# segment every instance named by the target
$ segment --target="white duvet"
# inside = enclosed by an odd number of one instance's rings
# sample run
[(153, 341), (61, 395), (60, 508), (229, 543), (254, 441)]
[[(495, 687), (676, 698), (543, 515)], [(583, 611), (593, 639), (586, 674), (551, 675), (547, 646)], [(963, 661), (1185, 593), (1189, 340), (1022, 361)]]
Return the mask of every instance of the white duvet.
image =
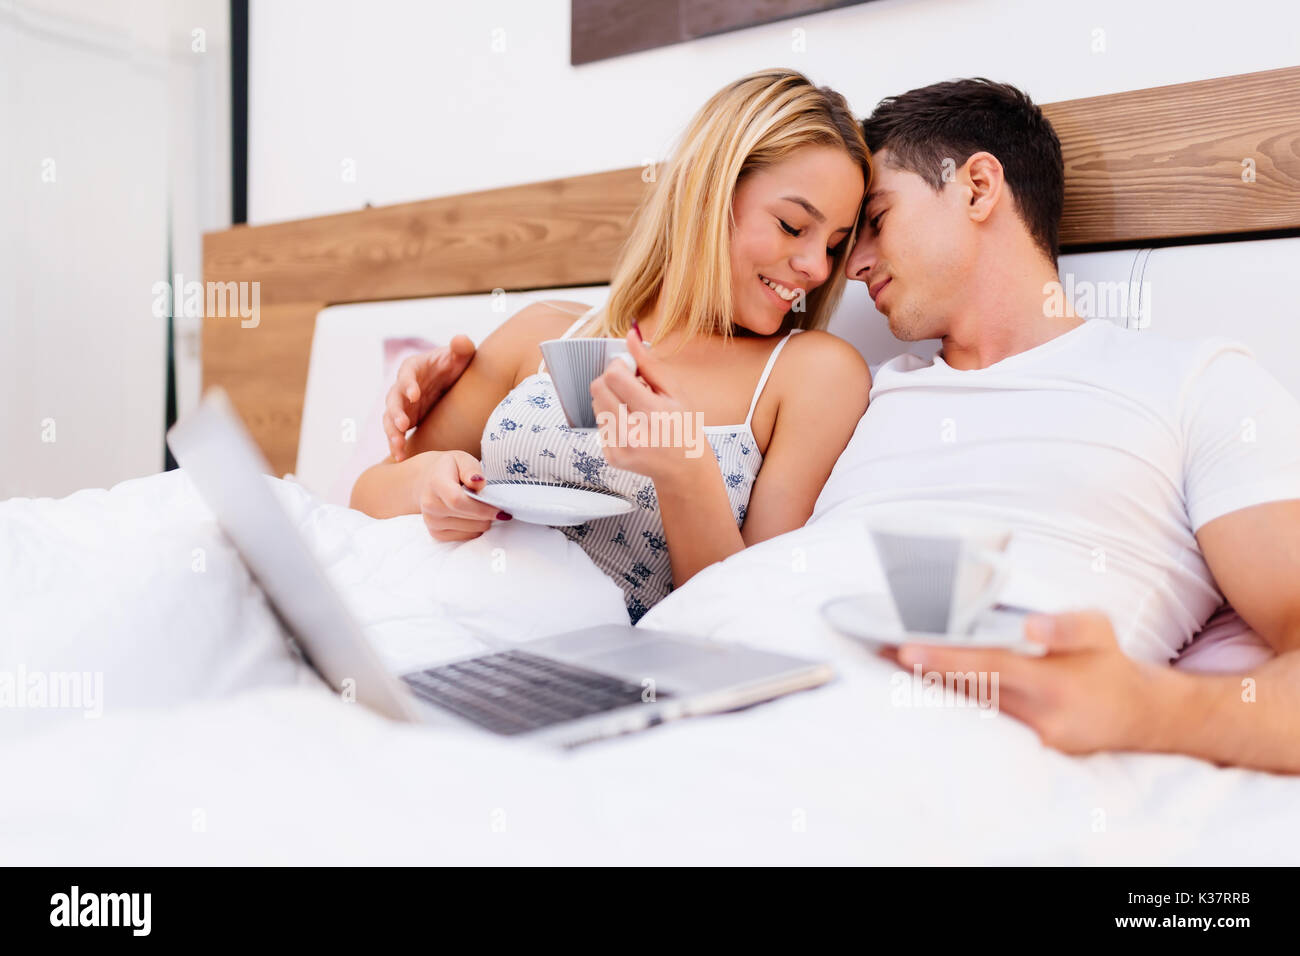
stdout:
[[(1009, 718), (969, 709), (906, 706), (894, 668), (822, 625), (815, 609), (827, 596), (861, 590), (876, 572), (864, 539), (853, 525), (810, 527), (765, 543), (706, 570), (651, 611), (640, 624), (730, 639), (830, 660), (840, 677), (830, 686), (729, 715), (689, 721), (559, 754), (480, 735), (394, 724), (337, 699), (288, 651), (280, 625), (182, 473), (170, 473), (61, 499), (0, 502), (0, 675), (102, 674), (98, 707), (7, 706), (0, 710), (0, 862), (13, 863), (909, 863), (951, 862), (1300, 863), (1300, 780), (1215, 767), (1183, 757), (1123, 755), (1070, 758), (1042, 748), (1032, 733)], [(514, 641), (625, 617), (620, 590), (558, 532), (512, 522), (462, 546), (433, 543), (417, 517), (380, 521), (317, 501), (293, 484), (269, 479), (379, 650), (396, 669), (474, 650), (476, 634)]]

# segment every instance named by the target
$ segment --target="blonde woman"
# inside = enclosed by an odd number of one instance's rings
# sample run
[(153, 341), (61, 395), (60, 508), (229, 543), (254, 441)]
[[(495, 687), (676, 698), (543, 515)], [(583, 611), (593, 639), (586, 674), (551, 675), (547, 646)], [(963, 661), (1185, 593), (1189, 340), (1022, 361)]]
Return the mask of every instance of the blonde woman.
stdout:
[[(622, 587), (632, 622), (698, 571), (755, 543), (802, 526), (867, 405), (870, 371), (854, 348), (823, 330), (843, 291), (844, 269), (869, 176), (869, 155), (858, 124), (841, 95), (791, 70), (767, 70), (744, 77), (715, 94), (692, 120), (637, 219), (616, 267), (607, 304), (598, 311), (564, 302), (534, 304), (514, 315), (483, 342), (461, 376), (429, 412), (409, 440), (409, 457), (393, 457), (365, 471), (354, 487), (351, 505), (378, 518), (420, 512), (431, 534), (440, 541), (468, 540), (510, 516), (465, 495), (490, 480), (509, 477), (566, 482), (623, 495), (638, 504), (631, 513), (561, 529)], [(638, 446), (567, 427), (550, 378), (543, 370), (539, 342), (572, 335), (626, 338), (638, 370), (616, 361), (590, 387), (597, 414), (668, 413), (702, 423), (711, 455), (679, 446)]]

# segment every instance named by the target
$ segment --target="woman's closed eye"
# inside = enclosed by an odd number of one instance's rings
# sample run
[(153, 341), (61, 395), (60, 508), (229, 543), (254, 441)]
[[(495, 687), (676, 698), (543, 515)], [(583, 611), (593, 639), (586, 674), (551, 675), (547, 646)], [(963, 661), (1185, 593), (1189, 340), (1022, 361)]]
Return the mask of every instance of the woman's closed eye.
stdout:
[[(785, 221), (778, 218), (778, 222), (783, 230), (789, 235), (796, 238), (803, 234), (803, 229), (797, 229)], [(829, 256), (834, 257), (840, 250), (843, 245), (843, 241), (835, 247), (827, 247), (826, 251)]]

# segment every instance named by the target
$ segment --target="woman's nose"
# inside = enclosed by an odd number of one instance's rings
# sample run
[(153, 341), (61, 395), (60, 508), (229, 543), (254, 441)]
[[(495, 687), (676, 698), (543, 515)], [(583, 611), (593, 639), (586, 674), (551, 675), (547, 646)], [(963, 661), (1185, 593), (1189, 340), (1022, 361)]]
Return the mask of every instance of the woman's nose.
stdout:
[(806, 276), (811, 285), (819, 285), (825, 282), (829, 276), (830, 268), (830, 260), (829, 256), (818, 257), (814, 256), (798, 256), (794, 261), (794, 267), (802, 275)]

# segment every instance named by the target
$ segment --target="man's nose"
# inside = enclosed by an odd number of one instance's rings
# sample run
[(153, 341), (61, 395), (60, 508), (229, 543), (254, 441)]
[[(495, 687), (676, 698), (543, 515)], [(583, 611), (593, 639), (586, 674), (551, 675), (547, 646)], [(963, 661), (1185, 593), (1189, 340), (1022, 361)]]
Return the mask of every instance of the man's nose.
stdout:
[(847, 279), (868, 282), (871, 270), (874, 266), (876, 259), (873, 242), (869, 237), (860, 236), (851, 251), (846, 261), (845, 272)]

